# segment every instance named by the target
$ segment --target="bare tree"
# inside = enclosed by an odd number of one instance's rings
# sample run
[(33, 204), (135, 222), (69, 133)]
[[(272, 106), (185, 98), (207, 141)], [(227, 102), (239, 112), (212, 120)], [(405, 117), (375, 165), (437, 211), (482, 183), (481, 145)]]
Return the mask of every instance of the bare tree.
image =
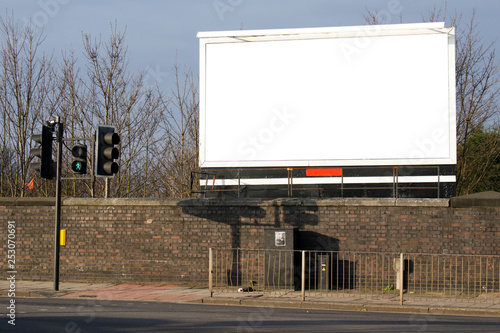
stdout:
[(196, 171), (198, 168), (198, 147), (199, 109), (198, 90), (191, 72), (180, 73), (179, 65), (174, 65), (175, 79), (175, 86), (172, 92), (170, 99), (163, 101), (166, 111), (166, 115), (161, 124), (161, 128), (165, 132), (160, 146), (158, 144), (155, 150), (157, 156), (156, 160), (157, 164), (156, 169), (161, 171), (161, 175), (159, 178), (162, 182), (161, 186), (163, 187), (162, 196), (185, 197), (189, 197), (191, 193), (191, 171)]
[[(144, 72), (134, 76), (128, 72), (128, 63), (127, 48), (125, 44), (125, 32), (118, 32), (116, 23), (111, 28), (111, 34), (108, 42), (103, 44), (100, 39), (94, 39), (88, 34), (83, 35), (84, 48), (88, 63), (88, 80), (85, 84), (86, 90), (91, 96), (93, 108), (87, 120), (90, 124), (108, 124), (116, 126), (121, 138), (120, 149), (122, 153), (119, 173), (113, 180), (115, 184), (113, 191), (115, 196), (129, 196), (137, 194), (144, 180), (136, 186), (132, 186), (136, 175), (134, 168), (141, 169), (143, 158), (147, 153), (150, 144), (155, 141), (158, 125), (162, 115), (161, 97), (155, 86), (148, 86), (144, 80)], [(109, 179), (106, 178), (104, 186), (104, 197), (110, 197)]]
[(498, 149), (498, 140), (488, 141), (489, 149), (482, 154), (480, 163), (475, 167), (468, 163), (470, 155), (475, 153), (470, 151), (469, 139), (476, 131), (492, 125), (491, 121), (498, 115), (500, 106), (498, 100), (500, 72), (499, 63), (495, 53), (494, 44), (483, 44), (476, 31), (474, 16), (458, 40), (456, 76), (457, 96), (457, 143), (460, 148), (457, 165), (457, 194), (467, 194), (474, 191), (475, 186), (484, 176), (484, 170), (494, 158), (492, 152)]
[[(478, 149), (477, 145), (469, 144), (470, 137), (484, 130), (494, 129), (494, 122), (498, 117), (500, 107), (498, 97), (500, 90), (499, 80), (500, 76), (500, 69), (499, 60), (496, 55), (494, 42), (490, 43), (484, 43), (480, 35), (475, 19), (475, 9), (468, 24), (462, 26), (461, 15), (456, 13), (449, 20), (447, 16), (447, 7), (443, 11), (435, 7), (422, 17), (424, 22), (449, 21), (449, 25), (456, 27), (456, 94), (457, 116), (456, 128), (457, 138), (457, 195), (473, 193), (484, 177), (488, 168), (495, 159), (499, 141), (491, 139), (483, 141), (480, 155), (470, 149)], [(375, 12), (368, 10), (364, 17), (367, 24), (381, 24)]]
[[(93, 138), (96, 124), (108, 124), (116, 126), (121, 138), (120, 172), (110, 181), (100, 179), (94, 182), (80, 180), (63, 182), (64, 195), (93, 197), (100, 196), (162, 196), (166, 193), (189, 193), (186, 181), (166, 180), (167, 175), (160, 168), (162, 164), (176, 167), (172, 174), (186, 179), (197, 158), (197, 145), (192, 143), (193, 138), (197, 143), (197, 94), (192, 78), (173, 92), (172, 107), (166, 119), (163, 115), (171, 100), (161, 95), (156, 82), (148, 84), (145, 73), (133, 74), (129, 72), (125, 32), (118, 31), (116, 23), (112, 25), (109, 39), (105, 42), (88, 34), (83, 34), (84, 53), (87, 66), (83, 71), (77, 66), (79, 62), (73, 52), (63, 53), (57, 68), (52, 66), (54, 62), (38, 51), (43, 40), (42, 36), (29, 26), (21, 30), (11, 16), (0, 22), (5, 41), (1, 46), (0, 106), (3, 110), (0, 119), (2, 130), (0, 165), (0, 196), (26, 196), (25, 182), (30, 184), (30, 171), (35, 178), (35, 187), (28, 195), (53, 196), (54, 183), (39, 179), (35, 172), (29, 170), (30, 137), (43, 120), (48, 120), (49, 112), (56, 113), (61, 117), (65, 126), (65, 137)], [(63, 175), (68, 175), (72, 158), (70, 154), (72, 143), (64, 142)], [(163, 161), (159, 151), (166, 152), (170, 160), (178, 157), (180, 164)], [(165, 185), (176, 187), (178, 182), (183, 184), (181, 190), (170, 191)], [(89, 156), (93, 153), (89, 148)]]
[[(59, 108), (64, 116), (65, 130), (65, 137), (72, 137), (93, 138), (94, 134), (92, 123), (95, 100), (94, 99), (95, 94), (86, 90), (85, 83), (77, 66), (77, 59), (72, 51), (68, 53), (63, 53), (60, 65), (60, 76), (58, 82), (59, 91), (61, 95), (59, 104)], [(64, 194), (70, 196), (84, 196), (95, 197), (95, 183), (90, 181), (76, 180), (64, 181), (65, 189)], [(65, 173), (69, 173), (70, 165), (72, 158), (69, 152), (74, 144), (87, 144), (87, 142), (72, 142), (71, 146), (66, 146), (63, 160), (66, 161), (64, 170), (69, 170)], [(89, 147), (88, 156), (92, 155), (91, 145)], [(88, 169), (92, 169), (93, 165), (89, 162)], [(87, 160), (92, 163), (92, 158)], [(85, 186), (82, 187), (82, 181)]]
[(365, 8), (365, 12), (363, 16), (364, 19), (366, 24), (371, 25), (378, 25), (386, 23), (384, 22), (383, 22), (381, 17), (377, 15), (377, 12), (372, 10), (366, 9)]
[[(54, 100), (49, 97), (54, 94), (54, 73), (51, 66), (52, 58), (40, 53), (39, 48), (43, 41), (42, 32), (37, 32), (33, 26), (27, 25), (21, 28), (12, 15), (0, 19), (0, 27), (4, 40), (0, 49), (0, 69), (2, 73), (2, 79), (0, 83), (0, 107), (2, 111), (2, 163), (2, 176), (1, 181), (2, 195), (26, 197), (26, 189), (25, 184), (28, 180), (29, 166), (31, 159), (29, 152), (30, 148), (30, 138), (32, 134), (50, 114)], [(41, 180), (36, 181), (40, 184)]]
[[(469, 144), (470, 138), (476, 133), (492, 127), (499, 114), (500, 106), (498, 96), (500, 89), (500, 63), (496, 55), (494, 42), (485, 44), (479, 34), (475, 18), (476, 11), (473, 10), (471, 20), (463, 27), (461, 23), (461, 15), (455, 14), (450, 23), (457, 28), (456, 49), (456, 71), (457, 137), (458, 158), (457, 163), (457, 196), (472, 193), (484, 177), (488, 168), (495, 159), (498, 148), (498, 140), (487, 140), (483, 142), (482, 153), (477, 155), (475, 151), (471, 151), (472, 148), (477, 149), (477, 145)], [(444, 13), (435, 10), (428, 13), (428, 21), (444, 21), (446, 17), (446, 9)]]

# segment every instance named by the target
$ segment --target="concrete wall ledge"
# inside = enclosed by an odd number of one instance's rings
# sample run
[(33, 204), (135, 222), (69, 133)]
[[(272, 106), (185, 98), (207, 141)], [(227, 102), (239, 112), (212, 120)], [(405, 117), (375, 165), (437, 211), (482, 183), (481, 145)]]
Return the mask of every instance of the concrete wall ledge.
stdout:
[[(316, 199), (308, 198), (304, 199), (296, 198), (285, 198), (269, 200), (251, 198), (231, 199), (161, 199), (139, 198), (66, 198), (62, 200), (63, 206), (170, 206), (193, 207), (225, 207), (229, 206), (238, 207), (264, 207), (287, 206), (321, 207), (334, 206), (409, 207), (450, 207), (450, 199), (427, 199), (405, 198), (393, 199), (395, 198), (334, 198)], [(54, 198), (0, 198), (0, 206), (53, 206), (55, 201)]]
[(47, 198), (43, 197), (37, 198), (9, 198), (3, 197), (1, 198), (0, 199), (0, 206), (55, 206), (55, 198)]
[(183, 199), (165, 199), (143, 198), (77, 198), (66, 198), (62, 201), (64, 206), (178, 206), (178, 203)]
[(122, 205), (135, 206), (153, 206), (210, 207), (219, 206), (224, 207), (228, 206), (245, 207), (296, 206), (390, 206), (409, 206), (432, 207), (449, 207), (449, 199), (415, 199), (403, 198), (399, 199), (387, 198), (344, 198), (310, 199), (286, 198), (268, 200), (252, 198), (230, 199), (138, 199), (131, 198), (127, 199), (64, 199), (64, 205), (102, 205), (117, 206)]
[(462, 208), (483, 207), (500, 208), (500, 193), (493, 191), (488, 191), (486, 192), (476, 193), (469, 195), (451, 198), (451, 207), (456, 208)]

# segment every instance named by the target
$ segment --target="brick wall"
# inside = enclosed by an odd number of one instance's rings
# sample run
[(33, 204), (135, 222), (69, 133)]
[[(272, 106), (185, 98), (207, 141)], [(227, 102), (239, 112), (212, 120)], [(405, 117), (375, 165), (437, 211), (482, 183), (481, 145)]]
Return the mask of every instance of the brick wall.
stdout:
[[(208, 247), (264, 248), (264, 229), (269, 228), (298, 227), (298, 249), (380, 252), (443, 253), (500, 255), (500, 207), (462, 208), (451, 208), (447, 199), (345, 199), (301, 200), (291, 199), (262, 201), (249, 199), (225, 201), (196, 199), (183, 200), (97, 199), (67, 199), (63, 201), (61, 229), (67, 229), (67, 245), (61, 248), (60, 281), (159, 282), (184, 282), (194, 284), (204, 283), (208, 275)], [(0, 226), (0, 268), (7, 272), (7, 221), (16, 221), (16, 266), (18, 279), (34, 279), (51, 280), (53, 271), (54, 215), (54, 201), (49, 199), (0, 199)]]

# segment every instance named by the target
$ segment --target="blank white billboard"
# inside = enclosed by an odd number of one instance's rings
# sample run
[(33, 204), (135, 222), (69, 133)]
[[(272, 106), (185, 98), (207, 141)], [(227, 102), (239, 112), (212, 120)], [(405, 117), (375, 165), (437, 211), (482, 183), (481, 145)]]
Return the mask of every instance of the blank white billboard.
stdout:
[(200, 167), (282, 167), (456, 164), (455, 125), (455, 41), (454, 28), (445, 28), (443, 23), (425, 23), (421, 24), (249, 31), (209, 32), (199, 33), (200, 45)]

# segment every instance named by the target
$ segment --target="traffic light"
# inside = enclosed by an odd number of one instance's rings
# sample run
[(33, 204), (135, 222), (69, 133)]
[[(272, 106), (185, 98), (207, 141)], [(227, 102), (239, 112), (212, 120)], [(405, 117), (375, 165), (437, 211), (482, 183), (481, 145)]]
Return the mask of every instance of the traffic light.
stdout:
[(40, 145), (30, 150), (30, 155), (40, 158), (40, 162), (32, 162), (30, 167), (37, 171), (39, 171), (42, 178), (51, 179), (55, 178), (55, 163), (52, 159), (52, 133), (53, 129), (51, 127), (43, 125), (41, 134), (33, 134), (31, 139)]
[(95, 176), (100, 177), (112, 177), (118, 172), (119, 166), (114, 160), (119, 158), (120, 154), (119, 149), (113, 146), (116, 145), (120, 142), (120, 136), (117, 134), (114, 126), (102, 125), (98, 125), (96, 133), (95, 168)]
[(73, 161), (71, 167), (73, 172), (77, 174), (86, 174), (87, 172), (87, 146), (85, 145), (77, 145), (73, 146), (72, 151)]

